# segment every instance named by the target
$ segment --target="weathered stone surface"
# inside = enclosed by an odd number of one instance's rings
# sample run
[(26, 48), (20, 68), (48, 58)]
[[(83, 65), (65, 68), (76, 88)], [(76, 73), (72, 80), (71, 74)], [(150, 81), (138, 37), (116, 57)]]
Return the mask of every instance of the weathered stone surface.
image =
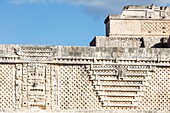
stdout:
[[(170, 63), (169, 32), (169, 7), (160, 7), (152, 5), (150, 6), (125, 6), (121, 15), (111, 15), (105, 20), (106, 26), (107, 36), (96, 36), (90, 44), (90, 47), (70, 46), (44, 46), (22, 45), (0, 45), (0, 110), (8, 112), (42, 112), (73, 113), (154, 113), (169, 113), (170, 109)], [(152, 19), (150, 19), (150, 12), (153, 12)], [(152, 26), (156, 24), (156, 28)], [(165, 16), (163, 12), (167, 13)]]
[(128, 6), (124, 7), (124, 8), (121, 15), (110, 15), (106, 18), (105, 22), (106, 26), (106, 35), (111, 37), (114, 36), (137, 36), (168, 36), (170, 33), (169, 27), (168, 27), (170, 23), (169, 21), (170, 17), (170, 7), (167, 7), (151, 5), (151, 6)]

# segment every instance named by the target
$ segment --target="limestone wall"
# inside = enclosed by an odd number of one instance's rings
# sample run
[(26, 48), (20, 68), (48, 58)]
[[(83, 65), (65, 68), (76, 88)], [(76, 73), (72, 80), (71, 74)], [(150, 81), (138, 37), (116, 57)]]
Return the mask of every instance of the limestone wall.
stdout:
[(98, 36), (90, 43), (91, 47), (65, 46), (44, 46), (22, 45), (0, 45), (0, 111), (21, 112), (31, 112), (36, 111), (51, 112), (68, 113), (72, 112), (77, 113), (153, 113), (169, 113), (170, 109), (170, 55), (169, 42), (170, 27), (169, 17), (170, 19), (169, 7), (160, 7), (152, 5), (150, 6), (125, 6), (122, 15), (111, 15), (105, 20), (106, 28), (106, 37)]
[(106, 26), (106, 36), (123, 36), (121, 35), (130, 36), (158, 36), (162, 35), (166, 36), (170, 34), (170, 31), (168, 26), (170, 25), (169, 18), (170, 20), (170, 7), (166, 6), (158, 6), (151, 4), (153, 5), (145, 6), (132, 5), (126, 6), (124, 7), (121, 14), (119, 15), (110, 15), (106, 18), (105, 22)]
[(41, 109), (39, 110), (56, 111), (64, 111), (66, 110), (77, 111), (114, 110), (137, 110), (160, 111), (168, 111), (170, 107), (169, 90), (169, 82), (170, 80), (169, 75), (170, 49), (156, 49), (150, 48), (146, 49), (138, 48), (126, 48), (92, 47), (80, 47), (58, 46), (53, 46), (9, 45), (1, 45), (1, 49), (0, 58), (0, 78), (1, 82), (0, 89), (1, 93), (0, 106), (0, 110), (10, 110), (23, 111)]
[(112, 18), (112, 15), (110, 15), (107, 20), (106, 23), (106, 35), (111, 37), (116, 35), (117, 36), (123, 36), (121, 35), (128, 36), (168, 36), (170, 34), (170, 30), (169, 28), (170, 24), (169, 20), (165, 19), (137, 19), (139, 18), (135, 19), (117, 18)]
[[(169, 36), (114, 36), (110, 37), (102, 36), (97, 36), (91, 41), (90, 46), (103, 47), (113, 47), (130, 48), (167, 48), (168, 46), (168, 42)], [(161, 40), (162, 40), (166, 41), (164, 43), (164, 47), (160, 47), (163, 46), (163, 43), (161, 46)]]

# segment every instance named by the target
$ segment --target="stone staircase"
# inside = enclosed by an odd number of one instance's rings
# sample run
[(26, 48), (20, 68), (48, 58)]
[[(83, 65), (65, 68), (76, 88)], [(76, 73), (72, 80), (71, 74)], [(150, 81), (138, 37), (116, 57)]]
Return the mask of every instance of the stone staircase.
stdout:
[(153, 67), (149, 66), (131, 66), (121, 65), (101, 64), (93, 64), (92, 66), (91, 64), (89, 71), (90, 79), (93, 83), (94, 88), (98, 97), (99, 97), (99, 101), (100, 101), (103, 107), (134, 107), (138, 106), (141, 99), (144, 95), (146, 85), (147, 86), (148, 85), (149, 75), (151, 75), (154, 69)]

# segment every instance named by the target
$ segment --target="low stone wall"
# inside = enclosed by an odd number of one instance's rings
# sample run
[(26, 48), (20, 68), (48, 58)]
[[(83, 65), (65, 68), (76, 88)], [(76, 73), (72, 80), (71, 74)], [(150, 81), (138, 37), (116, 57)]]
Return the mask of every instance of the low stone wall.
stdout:
[(21, 45), (0, 45), (0, 62), (28, 62), (33, 61), (37, 62), (39, 61), (43, 62), (47, 61), (53, 63), (52, 61), (55, 61), (55, 59), (62, 59), (66, 58), (71, 59), (106, 59), (115, 60), (113, 59), (120, 60), (129, 60), (146, 61), (170, 61), (170, 49), (168, 48), (132, 48), (112, 47), (88, 47), (68, 46), (33, 46), (29, 45), (25, 46)]

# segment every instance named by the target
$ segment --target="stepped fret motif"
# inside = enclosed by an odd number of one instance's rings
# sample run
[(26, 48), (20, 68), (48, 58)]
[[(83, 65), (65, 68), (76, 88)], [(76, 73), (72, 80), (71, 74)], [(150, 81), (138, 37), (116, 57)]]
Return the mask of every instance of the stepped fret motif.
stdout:
[(94, 85), (97, 96), (99, 96), (100, 102), (101, 102), (103, 107), (128, 107), (132, 108), (137, 107), (140, 103), (141, 97), (145, 96), (144, 95), (145, 90), (143, 89), (147, 86), (146, 83), (150, 81), (148, 81), (148, 76), (149, 76), (148, 72), (153, 72), (153, 68), (150, 67), (152, 66), (133, 66), (127, 65), (129, 66), (111, 65), (107, 64), (103, 65), (102, 64), (100, 65), (91, 65), (91, 69), (89, 69), (90, 73), (90, 78), (93, 82), (93, 87)]

